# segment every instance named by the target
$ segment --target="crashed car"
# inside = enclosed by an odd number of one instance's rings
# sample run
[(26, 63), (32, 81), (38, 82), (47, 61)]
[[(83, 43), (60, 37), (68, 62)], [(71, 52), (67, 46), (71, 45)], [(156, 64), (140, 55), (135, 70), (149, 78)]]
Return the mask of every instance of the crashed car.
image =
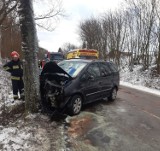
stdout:
[(116, 66), (111, 62), (102, 61), (98, 60), (89, 60), (75, 59), (70, 60), (64, 60), (57, 64), (54, 62), (48, 62), (44, 67), (41, 73), (40, 78), (40, 87), (42, 104), (49, 110), (53, 110), (57, 109), (62, 112), (66, 112), (70, 115), (74, 115), (79, 114), (83, 105), (91, 102), (108, 98), (110, 100), (115, 100), (116, 98), (119, 85), (119, 72)]

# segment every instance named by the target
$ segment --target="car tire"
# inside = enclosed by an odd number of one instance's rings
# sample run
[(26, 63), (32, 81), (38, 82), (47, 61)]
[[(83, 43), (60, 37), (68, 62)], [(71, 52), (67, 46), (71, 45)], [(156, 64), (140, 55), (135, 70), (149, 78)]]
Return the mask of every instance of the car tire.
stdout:
[(69, 110), (69, 115), (71, 115), (71, 116), (79, 114), (81, 110), (82, 106), (82, 97), (79, 95), (74, 95), (71, 99)]
[(108, 98), (109, 101), (114, 101), (116, 99), (117, 95), (117, 90), (115, 86), (111, 91), (110, 96)]

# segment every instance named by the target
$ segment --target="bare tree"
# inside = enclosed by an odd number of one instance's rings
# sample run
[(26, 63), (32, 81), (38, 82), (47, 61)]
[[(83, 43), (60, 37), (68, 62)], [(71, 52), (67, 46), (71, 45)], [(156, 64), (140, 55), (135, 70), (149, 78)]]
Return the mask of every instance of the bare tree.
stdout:
[(103, 50), (102, 41), (102, 27), (100, 21), (97, 19), (92, 17), (92, 18), (81, 22), (79, 26), (80, 32), (80, 36), (83, 42), (86, 42), (87, 46), (87, 48), (92, 49), (97, 49), (100, 53), (100, 58), (103, 58), (102, 48)]
[(135, 0), (125, 0), (127, 1), (129, 6), (128, 10), (130, 10), (131, 15), (134, 15), (134, 18), (137, 24), (138, 25), (134, 25), (135, 31), (137, 34), (138, 40), (137, 45), (138, 43), (138, 49), (137, 49), (140, 53), (143, 65), (144, 70), (148, 68), (150, 63), (149, 54), (151, 50), (153, 47), (152, 42), (151, 44), (152, 38), (153, 32), (152, 32), (154, 27), (155, 19), (155, 7), (156, 5), (155, 0), (145, 0), (141, 1)]
[(14, 10), (15, 10), (18, 4), (19, 0), (1, 0), (0, 3), (0, 25), (1, 25), (7, 16), (9, 14)]
[(64, 8), (63, 10), (62, 0), (44, 0), (38, 1), (40, 0), (34, 0), (35, 17), (36, 22), (37, 26), (44, 29), (49, 31), (53, 31), (55, 29), (56, 25), (56, 24), (60, 19), (61, 17), (65, 17), (64, 12), (65, 14)]
[(79, 47), (73, 44), (69, 43), (65, 43), (64, 45), (63, 43), (62, 50), (65, 57), (67, 53), (67, 52), (71, 50), (79, 48)]
[[(35, 13), (35, 17), (36, 23), (38, 26), (39, 27), (49, 31), (51, 31), (55, 29), (57, 21), (59, 21), (60, 18), (65, 16), (64, 13), (65, 13), (63, 8), (62, 1), (60, 0), (44, 0), (38, 1), (40, 0), (34, 0), (34, 5), (36, 10)], [(18, 14), (17, 13), (17, 9), (19, 2), (19, 0), (1, 0), (0, 3), (0, 26), (8, 15), (12, 13)]]
[[(129, 68), (131, 72), (133, 70), (134, 60), (140, 59), (139, 58), (139, 53), (141, 42), (142, 42), (140, 38), (141, 38), (141, 27), (139, 27), (140, 24), (138, 23), (142, 20), (137, 19), (132, 9), (133, 8), (129, 9), (125, 12), (125, 17), (126, 15), (125, 19), (127, 24), (127, 33), (126, 33), (127, 35), (125, 41), (126, 48), (127, 50), (131, 55), (129, 57)], [(139, 60), (138, 61), (139, 63)]]
[(124, 44), (126, 33), (126, 23), (124, 17), (123, 12), (118, 11), (113, 13), (112, 12), (106, 13), (103, 18), (102, 22), (103, 26), (103, 30), (105, 34), (106, 40), (106, 48), (108, 49), (110, 54), (112, 54), (112, 56), (116, 64), (120, 65), (120, 55), (122, 50), (123, 52), (124, 48)]
[(157, 73), (160, 74), (160, 10), (159, 6), (160, 4), (159, 0), (157, 0), (155, 1), (156, 5), (156, 18), (157, 16), (156, 21), (156, 25), (155, 36), (157, 40), (158, 45), (157, 50), (155, 53), (157, 68)]
[(83, 41), (87, 41), (87, 47), (99, 50), (100, 54), (100, 58), (104, 58), (106, 59), (107, 55), (106, 57), (107, 52), (114, 54), (112, 56), (114, 60), (117, 64), (120, 64), (119, 60), (120, 58), (120, 51), (123, 51), (124, 49), (124, 44), (126, 33), (126, 23), (124, 20), (123, 12), (120, 12), (119, 11), (112, 13), (113, 12), (106, 13), (100, 18), (98, 19), (91, 17), (91, 19), (86, 20), (80, 23), (79, 27), (80, 29), (80, 36), (82, 40)]

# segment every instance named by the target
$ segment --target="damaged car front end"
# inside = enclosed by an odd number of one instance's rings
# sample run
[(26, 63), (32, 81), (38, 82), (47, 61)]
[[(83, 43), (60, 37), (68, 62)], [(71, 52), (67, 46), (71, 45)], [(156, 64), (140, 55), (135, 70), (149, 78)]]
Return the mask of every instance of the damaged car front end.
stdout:
[(54, 62), (48, 62), (44, 67), (40, 76), (40, 87), (42, 104), (43, 108), (48, 112), (51, 112), (55, 110), (60, 112), (62, 113), (67, 112), (67, 114), (74, 115), (79, 114), (80, 111), (82, 106), (82, 101), (83, 95), (80, 91), (79, 82), (79, 78), (78, 76), (79, 74), (87, 64), (88, 63), (83, 62), (71, 61), (63, 61), (57, 64)]
[(45, 65), (43, 70), (40, 76), (40, 85), (41, 99), (43, 108), (44, 108), (49, 112), (51, 112), (55, 110), (61, 110), (65, 109), (65, 107), (69, 99), (69, 97), (67, 98), (65, 97), (65, 93), (64, 89), (67, 84), (72, 80), (72, 77), (59, 67), (56, 63), (52, 62), (50, 62)]

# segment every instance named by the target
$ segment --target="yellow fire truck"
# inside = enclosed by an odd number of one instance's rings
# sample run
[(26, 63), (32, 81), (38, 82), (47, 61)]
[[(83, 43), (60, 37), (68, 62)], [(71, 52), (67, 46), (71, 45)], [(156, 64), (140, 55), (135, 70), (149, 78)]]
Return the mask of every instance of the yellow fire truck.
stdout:
[(99, 52), (97, 50), (93, 49), (76, 49), (69, 51), (67, 54), (67, 59), (77, 58), (86, 59), (99, 59)]

